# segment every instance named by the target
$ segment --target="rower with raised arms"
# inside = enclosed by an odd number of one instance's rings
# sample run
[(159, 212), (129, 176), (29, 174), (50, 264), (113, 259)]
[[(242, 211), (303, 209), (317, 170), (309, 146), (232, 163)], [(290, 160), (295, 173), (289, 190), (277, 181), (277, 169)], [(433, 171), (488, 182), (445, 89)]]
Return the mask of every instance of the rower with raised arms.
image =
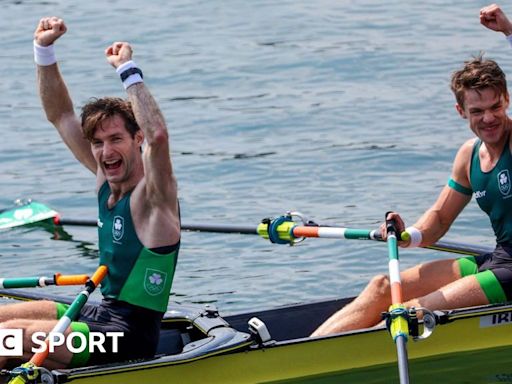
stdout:
[[(479, 56), (464, 63), (463, 67), (452, 74), (451, 87), (456, 99), (456, 110), (460, 116), (468, 121), (469, 127), (476, 137), (465, 142), (459, 149), (454, 161), (451, 176), (433, 206), (425, 212), (413, 226), (406, 228), (400, 214), (393, 212), (388, 214), (387, 219), (396, 221), (398, 230), (408, 232), (410, 239), (399, 244), (403, 247), (430, 246), (443, 236), (474, 195), (479, 206), (489, 216), (496, 238), (496, 247), (493, 252), (479, 256), (445, 260), (437, 260), (415, 266), (401, 273), (401, 281), (405, 307), (423, 307), (431, 310), (446, 309), (512, 301), (512, 134), (512, 121), (507, 114), (509, 99), (505, 75), (496, 62)], [(388, 275), (375, 276), (358, 297), (352, 302), (325, 321), (311, 336), (318, 336), (374, 326), (381, 322), (381, 313), (387, 311), (390, 305), (390, 283)], [(504, 33), (508, 40), (512, 42), (512, 24), (498, 5), (494, 4), (480, 10), (480, 22), (489, 29)], [(387, 236), (384, 224), (381, 228), (382, 236)]]
[[(40, 96), (45, 113), (75, 157), (95, 175), (98, 204), (99, 263), (108, 267), (108, 273), (100, 287), (104, 298), (98, 306), (88, 305), (81, 311), (79, 319), (65, 332), (102, 332), (124, 332), (119, 339), (118, 352), (110, 345), (105, 345), (106, 353), (97, 352), (89, 353), (88, 348), (78, 354), (73, 354), (63, 346), (47, 358), (45, 365), (50, 368), (90, 365), (154, 356), (158, 343), (161, 319), (166, 310), (177, 260), (180, 241), (180, 224), (177, 185), (170, 158), (169, 136), (164, 118), (157, 104), (143, 81), (143, 73), (132, 59), (132, 47), (127, 42), (115, 42), (105, 50), (107, 61), (115, 68), (128, 95), (128, 99), (109, 97), (93, 99), (82, 108), (81, 120), (75, 114), (72, 101), (58, 67), (54, 47), (55, 41), (65, 34), (67, 29), (63, 20), (56, 17), (47, 17), (40, 20), (34, 35), (34, 51)], [(35, 331), (49, 332), (66, 310), (66, 305), (49, 301), (37, 301), (0, 307), (0, 327), (22, 329), (24, 333), (24, 356), (30, 357), (31, 337)], [(0, 365), (5, 364), (5, 358), (0, 358)]]

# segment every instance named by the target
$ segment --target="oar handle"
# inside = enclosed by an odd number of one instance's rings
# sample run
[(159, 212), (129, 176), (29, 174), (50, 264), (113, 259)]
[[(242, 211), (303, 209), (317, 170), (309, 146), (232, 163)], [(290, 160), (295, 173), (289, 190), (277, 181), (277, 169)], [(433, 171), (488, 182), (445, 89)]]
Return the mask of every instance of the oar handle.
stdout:
[(85, 274), (71, 275), (61, 275), (60, 273), (56, 273), (54, 277), (55, 283), (57, 285), (81, 285), (85, 284), (88, 280), (89, 276)]
[(82, 285), (86, 283), (89, 279), (87, 275), (83, 274), (75, 275), (63, 275), (57, 272), (52, 278), (46, 277), (29, 277), (7, 278), (0, 278), (0, 288), (4, 288), (8, 289), (17, 288), (44, 287), (54, 285)]
[(396, 237), (397, 236), (396, 223), (395, 219), (388, 219), (388, 215), (393, 211), (387, 211), (385, 215), (386, 231), (388, 235), (394, 236)]
[(93, 275), (90, 279), (90, 281), (94, 284), (94, 288), (98, 286), (101, 281), (106, 277), (108, 270), (107, 266), (103, 265), (100, 265), (97, 269)]

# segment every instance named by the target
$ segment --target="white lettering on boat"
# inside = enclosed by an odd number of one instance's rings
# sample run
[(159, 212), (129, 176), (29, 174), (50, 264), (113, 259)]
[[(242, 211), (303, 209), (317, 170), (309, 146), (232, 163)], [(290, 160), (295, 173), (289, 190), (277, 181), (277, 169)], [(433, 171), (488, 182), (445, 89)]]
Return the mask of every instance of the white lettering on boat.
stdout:
[(512, 312), (505, 312), (503, 313), (499, 313), (487, 316), (482, 316), (480, 319), (480, 326), (481, 328), (497, 326), (503, 325), (512, 324)]

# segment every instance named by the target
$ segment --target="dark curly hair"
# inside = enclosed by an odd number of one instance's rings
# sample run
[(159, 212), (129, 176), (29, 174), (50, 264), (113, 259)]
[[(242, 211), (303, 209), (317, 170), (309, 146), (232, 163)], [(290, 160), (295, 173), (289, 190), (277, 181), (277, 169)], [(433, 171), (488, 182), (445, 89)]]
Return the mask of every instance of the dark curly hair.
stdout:
[(123, 119), (126, 128), (133, 138), (135, 134), (140, 128), (136, 122), (130, 102), (121, 98), (111, 97), (107, 97), (103, 98), (92, 98), (87, 104), (82, 107), (81, 119), (83, 136), (88, 140), (92, 141), (97, 128), (106, 120), (117, 115)]
[(460, 107), (464, 109), (464, 98), (466, 90), (474, 90), (479, 92), (487, 88), (493, 89), (497, 95), (505, 95), (508, 99), (508, 93), (507, 89), (506, 76), (497, 63), (493, 60), (483, 58), (483, 53), (472, 59), (465, 62), (463, 67), (452, 74), (451, 85), (452, 90)]

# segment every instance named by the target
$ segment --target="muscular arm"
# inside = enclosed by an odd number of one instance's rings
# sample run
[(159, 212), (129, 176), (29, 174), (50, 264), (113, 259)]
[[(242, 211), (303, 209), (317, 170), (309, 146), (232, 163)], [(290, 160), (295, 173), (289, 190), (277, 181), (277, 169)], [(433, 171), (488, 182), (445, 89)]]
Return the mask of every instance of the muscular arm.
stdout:
[[(169, 144), (169, 136), (164, 118), (155, 100), (143, 82), (137, 82), (127, 87), (128, 97), (132, 107), (136, 121), (144, 134), (147, 144), (143, 153), (144, 181), (136, 190), (140, 189), (139, 206), (144, 208), (139, 210), (142, 220), (147, 223), (146, 231), (138, 233), (146, 246), (156, 246), (167, 245), (178, 242), (180, 235), (180, 227), (177, 194), (177, 185), (171, 162)], [(106, 55), (109, 62), (121, 72), (134, 65), (131, 61), (132, 55), (132, 50), (129, 44), (124, 42), (116, 42), (106, 49)]]
[[(448, 230), (457, 217), (471, 199), (471, 195), (467, 195), (457, 191), (448, 186), (445, 186), (433, 206), (426, 211), (414, 225), (422, 234), (422, 239), (421, 246), (431, 245), (440, 239)], [(459, 149), (454, 162), (451, 178), (463, 187), (470, 188), (469, 175), (469, 167), (474, 140), (469, 140)]]
[(143, 131), (145, 135), (147, 146), (143, 154), (145, 176), (146, 192), (147, 198), (151, 205), (159, 206), (166, 205), (171, 207), (175, 215), (177, 215), (177, 188), (170, 158), (169, 137), (164, 118), (157, 104), (144, 83), (136, 83), (128, 88), (127, 91), (137, 122)]
[[(170, 158), (169, 141), (168, 133), (164, 119), (158, 106), (144, 83), (137, 83), (130, 86), (127, 91), (137, 122), (145, 134), (147, 146), (144, 150), (143, 156), (145, 187), (144, 199), (148, 209), (148, 216), (149, 226), (157, 229), (153, 232), (161, 240), (155, 239), (159, 244), (162, 240), (162, 235), (158, 236), (157, 233), (161, 230), (168, 239), (162, 242), (166, 244), (178, 242), (180, 235), (180, 227), (177, 194), (177, 185)], [(165, 228), (172, 228), (168, 233)]]
[(80, 123), (74, 112), (72, 102), (57, 65), (56, 63), (50, 66), (37, 66), (37, 74), (40, 98), (48, 120), (55, 126), (64, 142), (70, 149), (78, 160), (94, 173), (96, 173), (96, 164), (91, 152), (89, 142), (83, 137)]
[[(39, 93), (47, 118), (57, 129), (63, 140), (78, 160), (94, 173), (96, 172), (96, 164), (92, 155), (89, 143), (83, 137), (80, 123), (74, 112), (73, 105), (66, 86), (59, 70), (57, 63), (49, 65), (37, 65), (37, 74)], [(61, 36), (66, 32), (66, 27), (62, 19), (54, 17), (41, 19), (34, 34), (34, 40), (39, 46), (46, 47), (50, 46)]]

